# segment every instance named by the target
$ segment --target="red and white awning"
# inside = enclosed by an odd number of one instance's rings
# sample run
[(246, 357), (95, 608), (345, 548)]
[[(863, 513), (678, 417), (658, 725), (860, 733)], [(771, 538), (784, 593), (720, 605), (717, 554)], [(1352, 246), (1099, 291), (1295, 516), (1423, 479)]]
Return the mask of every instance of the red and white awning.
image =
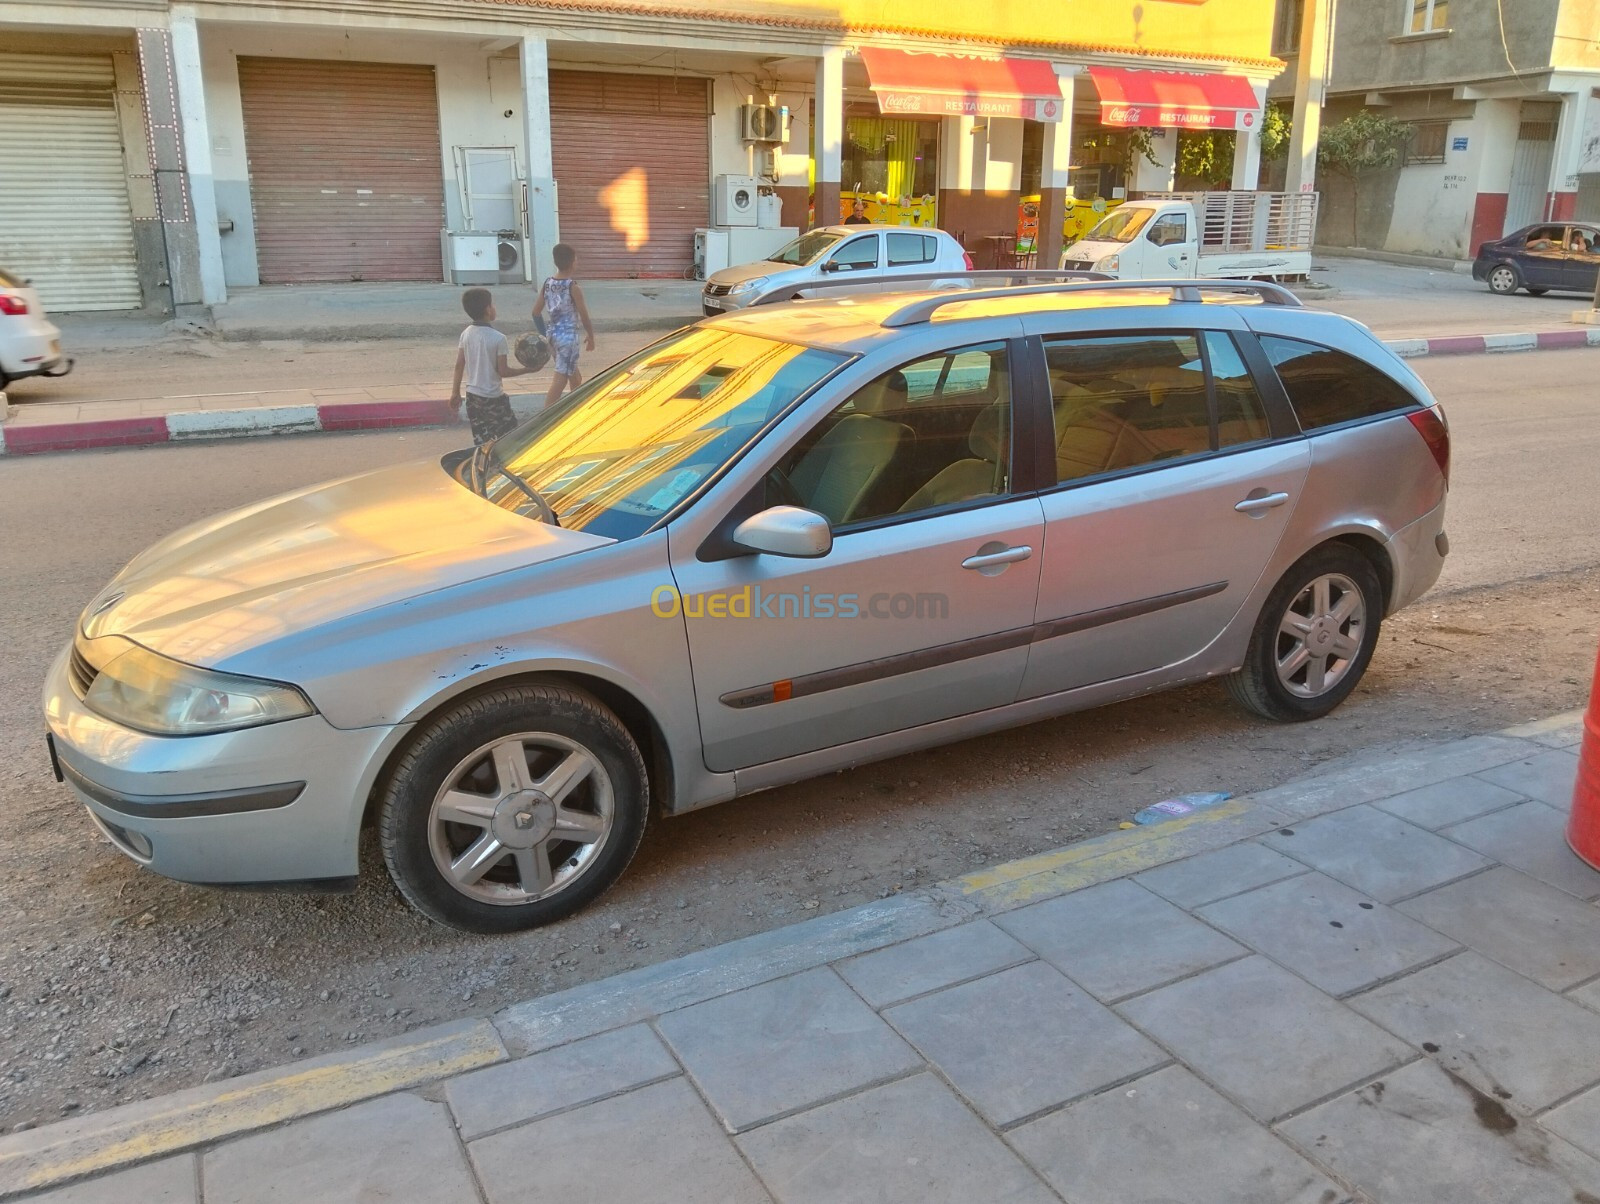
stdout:
[(859, 53), (882, 113), (933, 116), (1021, 117), (1044, 122), (1061, 122), (1064, 108), (1058, 78), (1051, 64), (1041, 60), (931, 52), (909, 52), (885, 48), (861, 47)]
[(1258, 126), (1262, 107), (1250, 82), (1242, 76), (1090, 66), (1089, 73), (1100, 98), (1102, 123), (1109, 126), (1203, 128), (1251, 130)]

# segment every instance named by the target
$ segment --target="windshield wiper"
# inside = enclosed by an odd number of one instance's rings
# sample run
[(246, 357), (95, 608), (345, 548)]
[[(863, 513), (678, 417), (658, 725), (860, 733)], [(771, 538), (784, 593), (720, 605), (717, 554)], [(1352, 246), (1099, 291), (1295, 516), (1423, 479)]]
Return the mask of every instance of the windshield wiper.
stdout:
[(485, 497), (488, 474), (483, 470), (487, 467), (492, 467), (498, 475), (502, 475), (539, 508), (542, 519), (552, 525), (561, 527), (559, 517), (542, 495), (501, 461), (491, 442), (481, 445), (474, 454), (474, 466), (480, 481), (478, 492)]

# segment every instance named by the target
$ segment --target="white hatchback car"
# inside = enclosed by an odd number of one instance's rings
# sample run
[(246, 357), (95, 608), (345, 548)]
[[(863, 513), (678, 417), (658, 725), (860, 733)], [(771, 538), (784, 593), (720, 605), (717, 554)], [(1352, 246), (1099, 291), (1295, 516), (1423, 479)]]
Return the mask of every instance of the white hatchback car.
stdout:
[(709, 317), (748, 306), (763, 294), (812, 281), (823, 281), (845, 272), (852, 281), (865, 277), (950, 272), (958, 274), (973, 270), (971, 257), (954, 237), (939, 229), (843, 224), (813, 229), (774, 253), (769, 259), (719, 270), (707, 278), (702, 297), (703, 312)]
[(46, 318), (38, 296), (25, 280), (0, 268), (0, 390), (13, 380), (34, 375), (62, 376), (71, 370), (73, 361), (61, 355), (59, 329)]

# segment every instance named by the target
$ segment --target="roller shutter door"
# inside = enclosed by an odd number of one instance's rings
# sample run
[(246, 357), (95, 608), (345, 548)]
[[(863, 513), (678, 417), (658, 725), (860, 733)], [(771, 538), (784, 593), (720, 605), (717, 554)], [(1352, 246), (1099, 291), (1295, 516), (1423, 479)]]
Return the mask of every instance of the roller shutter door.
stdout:
[(116, 106), (112, 57), (0, 54), (0, 267), (33, 283), (48, 311), (125, 310), (141, 305), (125, 165)]
[(551, 71), (550, 102), (554, 163), (561, 239), (579, 248), (578, 275), (595, 278), (682, 277), (692, 264), (694, 229), (709, 225), (709, 97), (707, 81), (654, 75)]
[(259, 271), (262, 283), (441, 280), (440, 231), (444, 221), (443, 178), (434, 69), (428, 66), (241, 57), (238, 62)]

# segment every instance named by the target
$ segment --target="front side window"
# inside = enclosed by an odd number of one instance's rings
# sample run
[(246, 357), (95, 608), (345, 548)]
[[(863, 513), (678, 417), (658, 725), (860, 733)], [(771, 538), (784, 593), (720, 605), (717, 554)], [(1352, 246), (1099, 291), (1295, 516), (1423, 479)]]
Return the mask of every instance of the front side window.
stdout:
[(1055, 420), (1057, 475), (1060, 482), (1208, 453), (1213, 445), (1204, 366), (1197, 337), (1189, 334), (1155, 334), (1047, 340), (1046, 351)]
[(856, 271), (878, 267), (878, 237), (874, 235), (857, 238), (846, 243), (833, 254), (831, 262), (839, 271)]
[(562, 526), (622, 540), (642, 534), (755, 440), (771, 423), (848, 359), (844, 355), (710, 327), (689, 327), (601, 373), (562, 402), (492, 444), (456, 469), (460, 481), (505, 509), (533, 518), (544, 517), (544, 502)]
[(1184, 215), (1175, 213), (1164, 215), (1151, 224), (1147, 237), (1150, 242), (1158, 246), (1163, 246), (1181, 244), (1187, 241), (1187, 221)]
[(1276, 336), (1261, 336), (1260, 343), (1275, 367), (1304, 430), (1309, 433), (1319, 429), (1394, 412), (1418, 408), (1420, 404), (1404, 386), (1357, 358), (1325, 347)]
[(1005, 494), (1011, 486), (1011, 401), (1007, 351), (1003, 342), (952, 350), (900, 366), (858, 390), (822, 420), (780, 466), (769, 486), (769, 501), (800, 505), (825, 515), (836, 528), (976, 502)]
[(1449, 0), (1405, 0), (1408, 16), (1407, 32), (1418, 33), (1448, 29), (1448, 18)]
[(887, 239), (888, 263), (890, 267), (910, 266), (934, 262), (936, 255), (936, 239), (932, 236), (907, 233), (888, 233)]

